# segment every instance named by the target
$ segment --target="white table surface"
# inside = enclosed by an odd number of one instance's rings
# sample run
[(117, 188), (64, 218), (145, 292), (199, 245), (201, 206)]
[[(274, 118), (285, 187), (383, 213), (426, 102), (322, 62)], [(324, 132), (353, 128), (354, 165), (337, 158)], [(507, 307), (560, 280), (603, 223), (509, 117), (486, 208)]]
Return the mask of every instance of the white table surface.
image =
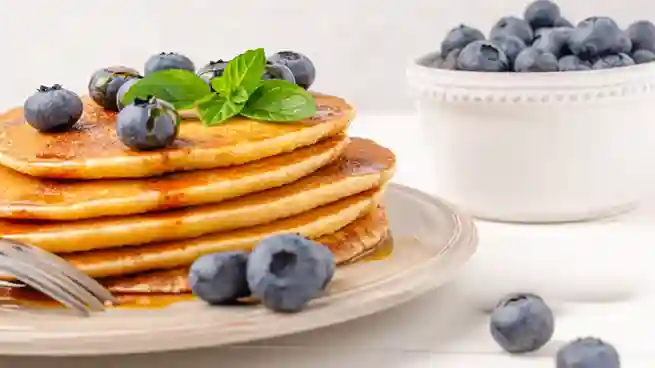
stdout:
[[(654, 367), (655, 322), (649, 313), (655, 309), (655, 274), (653, 267), (655, 252), (655, 201), (647, 201), (631, 213), (599, 222), (559, 225), (525, 226), (478, 222), (480, 245), (477, 253), (454, 282), (402, 306), (367, 318), (311, 332), (239, 346), (160, 354), (96, 358), (0, 358), (0, 368), (9, 367), (33, 368), (59, 366), (69, 368), (92, 367), (96, 368), (249, 367), (491, 367), (554, 367), (553, 354), (561, 343), (579, 336), (595, 335), (613, 343), (621, 354), (624, 367)], [(539, 293), (552, 305), (556, 315), (556, 331), (553, 341), (538, 353), (527, 357), (511, 357), (503, 353), (489, 336), (487, 311), (505, 292), (530, 291)], [(390, 117), (360, 116), (351, 129), (351, 135), (370, 137), (397, 152), (399, 168), (394, 181), (418, 188), (432, 194), (429, 173), (430, 158), (424, 155), (420, 128), (413, 117), (404, 116)]]

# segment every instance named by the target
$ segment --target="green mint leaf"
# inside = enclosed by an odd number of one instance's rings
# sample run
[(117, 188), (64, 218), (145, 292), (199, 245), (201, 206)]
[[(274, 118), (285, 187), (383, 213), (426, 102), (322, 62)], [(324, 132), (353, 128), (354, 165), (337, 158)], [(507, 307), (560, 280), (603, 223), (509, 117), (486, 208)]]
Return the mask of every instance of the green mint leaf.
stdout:
[(283, 80), (264, 80), (261, 85), (250, 97), (240, 114), (252, 119), (276, 122), (286, 122), (302, 120), (315, 115), (317, 109), (315, 100), (312, 95), (302, 88), (294, 84)]
[(205, 125), (210, 126), (219, 124), (238, 114), (242, 109), (244, 105), (243, 103), (236, 103), (223, 97), (216, 93), (214, 93), (204, 97), (196, 102), (196, 107), (198, 114)]
[(231, 87), (230, 89), (229, 83), (225, 77), (221, 76), (217, 77), (216, 77), (211, 80), (211, 84), (213, 89), (224, 97), (228, 98), (231, 92)]
[[(239, 87), (243, 87), (248, 95), (251, 95), (260, 85), (265, 68), (266, 60), (264, 49), (260, 48), (254, 50), (250, 50), (232, 59), (226, 67), (222, 76), (226, 80), (222, 83), (226, 84), (230, 91), (234, 91)], [(226, 94), (217, 89), (222, 95)]]
[(177, 109), (184, 109), (193, 108), (196, 101), (211, 92), (208, 84), (194, 73), (186, 70), (170, 69), (156, 72), (136, 82), (128, 91), (123, 98), (122, 102), (126, 105), (134, 101), (135, 98), (145, 98), (153, 96), (171, 103)]
[(249, 96), (246, 90), (242, 87), (238, 87), (233, 93), (230, 99), (236, 103), (245, 103), (249, 100)]

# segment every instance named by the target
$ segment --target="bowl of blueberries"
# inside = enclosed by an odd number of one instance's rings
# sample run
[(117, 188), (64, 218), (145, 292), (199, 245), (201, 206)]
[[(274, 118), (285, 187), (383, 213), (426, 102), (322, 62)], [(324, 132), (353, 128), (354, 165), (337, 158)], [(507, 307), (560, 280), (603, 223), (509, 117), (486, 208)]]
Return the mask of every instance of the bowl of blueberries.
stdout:
[(429, 146), (435, 192), (478, 218), (511, 222), (567, 222), (605, 217), (628, 210), (638, 202), (649, 180), (647, 168), (653, 163), (655, 147), (648, 141), (653, 124), (648, 121), (650, 103), (655, 101), (655, 25), (647, 20), (639, 20), (623, 27), (609, 16), (594, 16), (575, 22), (568, 20), (559, 6), (551, 0), (535, 0), (526, 5), (522, 17), (511, 15), (501, 17), (486, 35), (480, 30), (469, 25), (461, 24), (451, 29), (443, 38), (439, 49), (411, 60), (407, 69), (407, 78)]

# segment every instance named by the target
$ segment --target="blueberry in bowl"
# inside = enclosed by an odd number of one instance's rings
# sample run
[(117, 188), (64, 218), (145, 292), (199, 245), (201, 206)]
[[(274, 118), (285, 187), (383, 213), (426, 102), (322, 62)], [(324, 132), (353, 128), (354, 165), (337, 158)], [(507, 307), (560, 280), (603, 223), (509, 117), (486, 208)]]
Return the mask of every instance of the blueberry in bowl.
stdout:
[(518, 37), (523, 43), (527, 45), (531, 44), (534, 37), (533, 30), (528, 22), (520, 18), (512, 16), (507, 16), (501, 18), (495, 23), (490, 32), (490, 38), (493, 39), (502, 36), (511, 36)]
[(291, 83), (296, 83), (295, 77), (291, 70), (285, 65), (277, 63), (267, 62), (265, 70), (262, 76), (262, 80), (285, 80)]
[(161, 52), (150, 57), (146, 62), (144, 68), (144, 72), (145, 76), (148, 76), (155, 72), (164, 70), (177, 69), (187, 70), (193, 72), (195, 71), (195, 65), (189, 58), (181, 54), (172, 52)]
[(647, 50), (655, 53), (655, 25), (651, 21), (643, 20), (635, 22), (628, 26), (626, 32), (632, 44), (633, 51), (642, 50)]
[(565, 27), (558, 27), (556, 28), (543, 28), (537, 31), (532, 47), (546, 51), (554, 55), (558, 58), (572, 53), (569, 49), (568, 43), (572, 33), (573, 29)]
[(507, 34), (501, 34), (491, 39), (491, 42), (504, 52), (509, 62), (509, 67), (511, 70), (516, 58), (520, 52), (526, 48), (526, 44), (519, 38), (515, 36)]
[(592, 69), (608, 69), (627, 66), (635, 65), (634, 60), (628, 55), (624, 53), (618, 54), (612, 54), (601, 57), (592, 65)]
[(523, 73), (526, 72), (554, 72), (558, 71), (558, 60), (555, 55), (543, 49), (534, 47), (530, 47), (523, 50), (517, 57), (514, 63), (514, 71)]
[(568, 55), (561, 57), (558, 61), (558, 67), (559, 71), (580, 71), (591, 70), (591, 64), (588, 62), (581, 59), (575, 55)]
[(464, 49), (469, 44), (475, 41), (480, 41), (486, 39), (483, 33), (477, 29), (460, 23), (460, 25), (450, 30), (442, 41), (440, 49), (441, 55), (447, 55), (452, 51), (458, 49)]
[(558, 5), (552, 1), (548, 0), (536, 0), (527, 6), (524, 12), (524, 18), (530, 25), (534, 29), (545, 27), (553, 27), (561, 16), (561, 11)]
[(73, 92), (63, 88), (60, 84), (56, 84), (50, 87), (46, 86), (42, 86), (31, 96), (24, 102), (24, 116), (27, 123), (34, 128), (41, 132), (51, 132), (62, 131), (71, 128), (80, 118), (83, 112), (83, 104), (79, 96)]
[(505, 54), (500, 48), (490, 41), (474, 41), (465, 46), (462, 50), (457, 60), (457, 70), (484, 72), (500, 72), (509, 70), (509, 60)]
[(119, 138), (127, 147), (137, 151), (144, 151), (164, 148), (170, 146), (176, 139), (178, 132), (178, 128), (179, 116), (173, 106), (162, 100), (151, 97), (147, 99), (141, 99), (137, 98), (133, 103), (124, 107), (118, 114), (116, 120), (116, 131)]
[(590, 17), (580, 22), (571, 32), (568, 45), (572, 53), (586, 60), (591, 60), (609, 54), (629, 53), (632, 49), (632, 44), (627, 34), (621, 30), (615, 21), (608, 17)]
[(457, 70), (457, 60), (461, 52), (460, 48), (451, 51), (443, 58), (439, 57), (436, 61), (438, 63), (437, 67), (441, 69), (452, 70)]
[(292, 51), (281, 51), (272, 55), (268, 58), (268, 62), (275, 64), (280, 64), (288, 68), (291, 72), (294, 78), (296, 84), (307, 90), (313, 84), (316, 77), (316, 70), (312, 61), (306, 56), (300, 53)]
[(118, 111), (117, 98), (118, 91), (124, 83), (132, 79), (141, 78), (140, 74), (134, 69), (123, 66), (112, 66), (95, 71), (92, 76), (88, 84), (88, 91), (91, 98), (98, 104), (106, 109), (114, 111)]
[(651, 62), (655, 61), (655, 53), (649, 50), (644, 49), (640, 49), (632, 53), (632, 58), (636, 64), (642, 64)]
[(247, 252), (225, 252), (208, 254), (200, 257), (191, 266), (188, 279), (194, 295), (211, 305), (233, 304), (238, 302), (238, 299), (250, 296), (250, 292), (247, 281), (246, 274), (248, 256)]

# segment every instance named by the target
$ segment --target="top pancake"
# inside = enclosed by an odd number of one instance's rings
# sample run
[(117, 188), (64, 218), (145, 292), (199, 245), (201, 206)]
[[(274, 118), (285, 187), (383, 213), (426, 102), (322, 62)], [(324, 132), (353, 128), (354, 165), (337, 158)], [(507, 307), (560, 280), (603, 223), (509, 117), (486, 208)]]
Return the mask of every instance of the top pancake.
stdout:
[(178, 137), (171, 148), (144, 152), (133, 151), (121, 143), (115, 132), (116, 114), (105, 109), (84, 97), (84, 114), (72, 130), (66, 132), (40, 133), (25, 122), (22, 108), (15, 108), (0, 116), (0, 164), (31, 176), (65, 179), (85, 179), (147, 177), (170, 172), (215, 168), (241, 164), (291, 151), (297, 148), (310, 145), (324, 138), (339, 134), (345, 130), (354, 116), (354, 109), (340, 98), (315, 94), (318, 111), (314, 117), (294, 123), (267, 123), (236, 116), (223, 124), (207, 127), (197, 120), (185, 120), (181, 123)]

